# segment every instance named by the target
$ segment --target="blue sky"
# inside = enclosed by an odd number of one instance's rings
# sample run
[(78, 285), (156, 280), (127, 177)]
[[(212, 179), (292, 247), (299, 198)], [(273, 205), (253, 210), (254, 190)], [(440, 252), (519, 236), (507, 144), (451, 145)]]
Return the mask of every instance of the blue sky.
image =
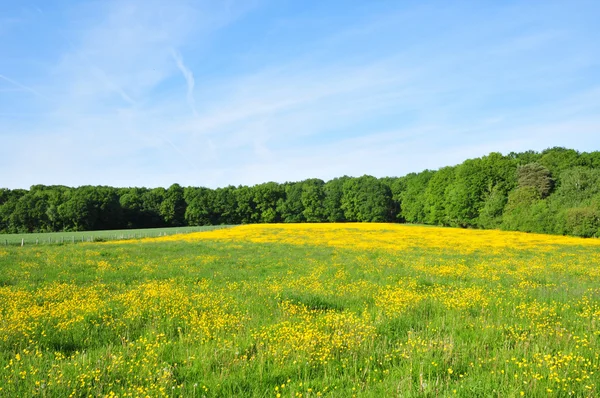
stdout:
[(395, 176), (454, 164), (495, 151), (506, 152), (564, 146), (583, 151), (600, 150), (600, 2), (594, 1), (317, 1), (171, 1), (131, 0), (78, 2), (61, 0), (38, 2), (2, 0), (0, 10), (0, 187), (25, 188), (35, 184), (138, 186), (156, 187), (174, 184), (214, 187), (319, 177), (326, 180), (343, 175)]

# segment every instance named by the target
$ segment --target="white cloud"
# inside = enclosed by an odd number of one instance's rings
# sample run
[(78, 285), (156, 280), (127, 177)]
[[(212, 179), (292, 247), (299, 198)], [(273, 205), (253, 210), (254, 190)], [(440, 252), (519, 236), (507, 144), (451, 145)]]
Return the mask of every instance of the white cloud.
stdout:
[[(25, 187), (39, 183), (165, 186), (172, 184), (218, 186), (292, 180), (314, 177), (327, 179), (346, 174), (400, 175), (413, 171), (459, 163), (468, 158), (496, 151), (506, 152), (562, 145), (583, 149), (598, 149), (600, 86), (561, 91), (563, 82), (553, 77), (574, 78), (584, 63), (567, 58), (548, 64), (545, 59), (517, 68), (518, 54), (548, 46), (557, 36), (566, 41), (570, 36), (542, 30), (488, 43), (486, 37), (499, 30), (502, 20), (486, 20), (483, 38), (470, 38), (464, 47), (442, 45), (462, 42), (467, 30), (463, 26), (397, 51), (373, 51), (363, 46), (350, 53), (336, 53), (338, 47), (357, 40), (367, 44), (401, 32), (401, 22), (424, 16), (421, 9), (387, 15), (383, 24), (377, 24), (372, 17), (322, 38), (308, 50), (266, 63), (250, 62), (255, 55), (251, 50), (228, 59), (247, 60), (221, 74), (204, 67), (209, 56), (242, 50), (220, 47), (218, 32), (228, 29), (252, 5), (231, 7), (224, 3), (159, 2), (142, 0), (79, 6), (74, 12), (82, 23), (64, 28), (70, 44), (46, 77), (44, 90), (27, 87), (0, 74), (0, 79), (32, 94), (41, 92), (51, 99), (34, 122), (17, 124), (0, 114), (0, 126), (5, 144), (0, 149), (0, 166), (21, 165), (1, 182), (11, 187)], [(497, 105), (498, 96), (514, 103), (532, 97), (521, 106)], [(196, 91), (196, 80), (201, 81), (201, 90)]]
[(186, 81), (187, 89), (187, 101), (194, 115), (197, 116), (198, 114), (196, 108), (194, 96), (194, 92), (195, 80), (192, 71), (185, 66), (183, 59), (180, 53), (173, 49), (172, 48), (171, 53), (176, 64), (179, 69), (183, 75)]
[(44, 98), (45, 97), (36, 90), (32, 88), (22, 84), (16, 81), (5, 76), (0, 74), (0, 79), (4, 80), (10, 83), (20, 89), (23, 90), (27, 91), (37, 96)]

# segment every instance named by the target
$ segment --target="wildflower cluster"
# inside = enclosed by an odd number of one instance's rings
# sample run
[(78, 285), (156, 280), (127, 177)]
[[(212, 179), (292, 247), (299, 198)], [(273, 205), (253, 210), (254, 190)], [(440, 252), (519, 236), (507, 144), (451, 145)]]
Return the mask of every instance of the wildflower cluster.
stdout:
[(565, 237), (382, 224), (305, 224), (297, 225), (251, 225), (162, 238), (48, 247), (8, 247), (0, 252), (0, 396), (186, 396), (395, 396), (401, 393), (407, 396), (598, 396), (600, 384), (600, 241)]

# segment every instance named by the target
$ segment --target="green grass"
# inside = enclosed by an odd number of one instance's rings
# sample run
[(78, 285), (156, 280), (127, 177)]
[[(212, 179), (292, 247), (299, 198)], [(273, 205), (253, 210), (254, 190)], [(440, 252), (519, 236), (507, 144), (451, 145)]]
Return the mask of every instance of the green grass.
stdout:
[(247, 397), (312, 397), (323, 396), (334, 397), (519, 397), (596, 397), (600, 383), (600, 277), (597, 247), (558, 246), (551, 251), (505, 249), (496, 253), (477, 251), (465, 256), (453, 250), (424, 247), (395, 252), (374, 249), (367, 251), (320, 246), (201, 240), (153, 242), (136, 241), (0, 248), (0, 396), (104, 396), (114, 392), (120, 396)]
[(6, 234), (0, 234), (0, 246), (7, 245), (20, 245), (45, 244), (68, 243), (115, 240), (130, 239), (136, 239), (148, 237), (156, 237), (184, 233), (206, 231), (215, 229), (229, 227), (227, 226), (186, 226), (184, 227), (152, 228), (144, 229), (109, 230), (97, 231), (58, 232), (42, 233), (28, 233)]

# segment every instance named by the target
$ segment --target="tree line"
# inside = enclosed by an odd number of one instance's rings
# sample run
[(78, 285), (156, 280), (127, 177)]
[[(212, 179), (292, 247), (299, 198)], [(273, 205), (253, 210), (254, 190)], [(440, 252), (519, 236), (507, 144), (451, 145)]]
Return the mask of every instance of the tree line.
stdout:
[(462, 164), (395, 177), (376, 178), (371, 176), (336, 178), (326, 182), (315, 178), (302, 181), (281, 183), (269, 182), (252, 186), (230, 186), (222, 188), (183, 187), (175, 183), (168, 188), (117, 188), (105, 186), (86, 186), (76, 187), (35, 185), (28, 189), (0, 189), (0, 233), (71, 231), (256, 223), (347, 222), (401, 222), (473, 228), (498, 229), (591, 237), (600, 237), (600, 152), (580, 152), (570, 149), (555, 147), (540, 152), (530, 151), (505, 155), (495, 152), (479, 158), (466, 160)]

